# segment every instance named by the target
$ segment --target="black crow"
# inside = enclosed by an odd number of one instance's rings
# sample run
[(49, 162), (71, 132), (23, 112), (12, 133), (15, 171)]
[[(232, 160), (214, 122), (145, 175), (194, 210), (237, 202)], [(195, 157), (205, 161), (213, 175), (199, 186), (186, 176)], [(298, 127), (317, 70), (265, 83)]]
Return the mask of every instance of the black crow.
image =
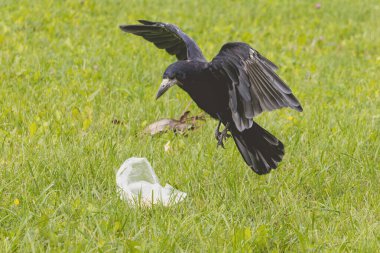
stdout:
[[(228, 135), (226, 131), (230, 132), (242, 156), (249, 167), (258, 174), (265, 174), (276, 168), (284, 155), (284, 145), (274, 136), (254, 122), (253, 118), (264, 111), (269, 111), (285, 107), (289, 107), (301, 112), (303, 110), (299, 102), (288, 87), (275, 72), (277, 66), (246, 43), (238, 42), (224, 44), (217, 56), (209, 63), (205, 58), (196, 43), (176, 26), (172, 24), (139, 20), (140, 25), (120, 25), (121, 30), (140, 36), (153, 43), (160, 49), (165, 49), (170, 55), (176, 55), (178, 61), (170, 65), (163, 74), (163, 80), (156, 96), (158, 98), (174, 85), (178, 85), (182, 89), (187, 92), (198, 106), (219, 121), (215, 134), (218, 144), (223, 147), (223, 141)], [(220, 133), (221, 122), (225, 125), (225, 129)]]

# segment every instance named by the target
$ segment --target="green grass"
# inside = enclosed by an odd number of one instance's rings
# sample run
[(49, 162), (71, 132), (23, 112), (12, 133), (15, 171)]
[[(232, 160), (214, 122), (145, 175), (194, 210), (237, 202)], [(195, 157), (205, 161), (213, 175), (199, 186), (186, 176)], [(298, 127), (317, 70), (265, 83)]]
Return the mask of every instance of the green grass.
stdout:
[[(318, 10), (313, 1), (194, 1), (190, 3), (170, 1), (19, 1), (1, 0), (0, 6), (0, 252), (83, 251), (221, 252), (268, 251), (274, 252), (337, 251), (375, 252), (380, 250), (380, 173), (379, 169), (380, 127), (380, 30), (379, 25), (380, 5), (378, 1), (324, 1)], [(279, 74), (286, 80), (304, 107), (303, 113), (285, 109), (260, 115), (257, 121), (285, 143), (286, 154), (279, 168), (266, 176), (257, 176), (245, 165), (232, 140), (227, 141), (226, 150), (217, 149), (213, 133), (216, 122), (209, 118), (201, 128), (185, 136), (168, 133), (152, 137), (141, 133), (144, 126), (163, 117), (178, 117), (191, 99), (176, 87), (157, 102), (154, 98), (164, 70), (175, 59), (140, 38), (122, 33), (118, 28), (118, 24), (130, 24), (141, 18), (175, 23), (196, 40), (208, 59), (216, 55), (221, 46), (228, 41), (245, 41), (280, 66)], [(115, 170), (130, 156), (146, 156), (154, 167), (162, 183), (169, 183), (188, 194), (186, 201), (173, 207), (131, 208), (116, 195)], [(165, 153), (164, 144), (171, 140), (171, 151)], [(190, 110), (195, 114), (201, 111), (192, 103)], [(124, 125), (111, 124), (112, 119), (123, 121)]]

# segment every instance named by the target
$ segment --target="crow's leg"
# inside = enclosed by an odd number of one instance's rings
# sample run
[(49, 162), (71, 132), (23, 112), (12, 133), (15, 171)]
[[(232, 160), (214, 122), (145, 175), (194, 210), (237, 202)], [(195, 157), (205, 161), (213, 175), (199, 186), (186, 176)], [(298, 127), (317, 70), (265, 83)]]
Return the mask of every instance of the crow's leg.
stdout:
[(231, 136), (227, 133), (229, 130), (230, 123), (228, 121), (227, 124), (225, 126), (224, 130), (221, 132), (219, 132), (220, 124), (221, 126), (221, 122), (220, 120), (217, 128), (216, 131), (216, 137), (218, 141), (217, 146), (217, 147), (222, 146), (220, 147), (224, 148), (224, 144), (223, 141), (229, 137)]
[(220, 127), (222, 122), (219, 120), (219, 122), (215, 130), (215, 137), (217, 141), (219, 141), (219, 137), (221, 133), (220, 131)]

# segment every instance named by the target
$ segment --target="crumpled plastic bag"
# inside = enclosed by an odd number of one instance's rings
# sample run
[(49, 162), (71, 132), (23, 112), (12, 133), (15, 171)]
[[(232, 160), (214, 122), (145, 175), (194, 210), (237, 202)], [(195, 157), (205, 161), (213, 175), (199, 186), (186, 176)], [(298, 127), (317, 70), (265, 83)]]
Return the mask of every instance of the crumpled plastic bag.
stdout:
[(167, 184), (163, 187), (159, 182), (159, 180), (152, 167), (146, 158), (139, 158), (133, 157), (126, 160), (119, 169), (116, 175), (116, 181), (121, 198), (132, 205), (137, 205), (141, 204), (147, 206), (160, 203), (165, 206), (169, 206), (180, 202), (185, 199), (187, 194), (178, 190)]

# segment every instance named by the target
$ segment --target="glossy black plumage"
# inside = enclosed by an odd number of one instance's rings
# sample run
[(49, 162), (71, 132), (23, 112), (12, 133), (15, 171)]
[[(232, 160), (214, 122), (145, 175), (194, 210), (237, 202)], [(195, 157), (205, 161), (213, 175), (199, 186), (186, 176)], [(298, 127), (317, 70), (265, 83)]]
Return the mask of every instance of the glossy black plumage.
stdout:
[(265, 174), (277, 167), (284, 154), (284, 146), (278, 139), (254, 122), (252, 118), (264, 111), (270, 111), (284, 107), (288, 107), (302, 112), (302, 107), (290, 89), (275, 72), (277, 66), (247, 44), (238, 42), (224, 44), (217, 56), (211, 62), (207, 62), (199, 48), (193, 40), (174, 25), (165, 23), (140, 20), (141, 25), (124, 25), (119, 27), (124, 31), (140, 36), (153, 43), (160, 49), (165, 49), (169, 54), (176, 55), (178, 61), (170, 65), (165, 71), (163, 76), (166, 86), (159, 91), (158, 98), (175, 83), (188, 93), (195, 103), (214, 118), (220, 120), (223, 124), (227, 125), (240, 152), (246, 163), (258, 174)]
[(195, 42), (189, 37), (184, 33), (175, 25), (158, 22), (154, 22), (143, 20), (138, 20), (142, 25), (121, 25), (120, 29), (126, 32), (132, 33), (136, 35), (144, 37), (147, 40), (155, 44), (159, 49), (165, 49), (168, 53), (172, 55), (176, 55), (178, 60), (187, 60), (206, 61), (201, 51)]

